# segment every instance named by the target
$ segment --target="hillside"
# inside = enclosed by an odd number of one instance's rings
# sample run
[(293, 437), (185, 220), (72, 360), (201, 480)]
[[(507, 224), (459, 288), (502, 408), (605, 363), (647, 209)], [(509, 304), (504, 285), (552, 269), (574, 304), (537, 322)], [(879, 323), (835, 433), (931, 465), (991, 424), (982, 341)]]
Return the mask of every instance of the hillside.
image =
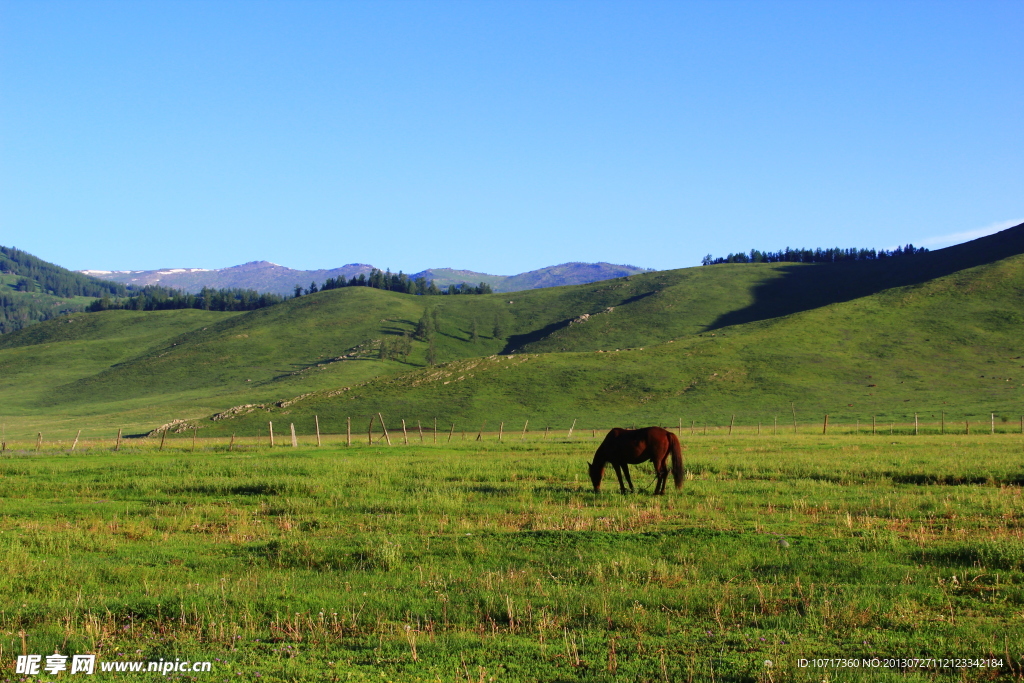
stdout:
[(0, 335), (21, 329), (29, 325), (65, 314), (83, 310), (94, 299), (105, 295), (122, 296), (127, 292), (123, 284), (106, 282), (62, 268), (18, 249), (0, 246)]
[[(307, 289), (312, 281), (320, 285), (329, 278), (351, 278), (360, 274), (368, 275), (373, 266), (362, 264), (349, 264), (336, 269), (313, 270), (296, 270), (265, 261), (259, 261), (221, 269), (172, 268), (144, 271), (111, 271), (89, 270), (80, 272), (93, 277), (136, 286), (157, 284), (196, 293), (204, 287), (229, 289), (233, 288), (250, 289), (290, 296), (297, 284)], [(452, 284), (486, 282), (497, 292), (506, 292), (537, 288), (581, 284), (631, 275), (649, 271), (641, 268), (603, 263), (568, 263), (510, 276), (494, 275), (472, 271), (446, 268), (428, 269), (412, 274), (411, 278), (433, 280), (438, 287), (445, 288)]]
[[(18, 366), (27, 374), (66, 358), (90, 357), (74, 374), (38, 370), (34, 381), (4, 385), (5, 410), (25, 430), (77, 415), (99, 423), (151, 428), (175, 418), (197, 418), (243, 404), (271, 404), (315, 393), (287, 408), (300, 420), (318, 414), (329, 420), (379, 411), (407, 419), (510, 420), (661, 421), (700, 413), (710, 419), (737, 412), (743, 420), (788, 411), (791, 401), (815, 413), (823, 408), (884, 413), (947, 403), (951, 410), (1013, 412), (1013, 374), (1000, 360), (1022, 355), (1017, 347), (1024, 336), (1020, 254), (1024, 253), (1024, 225), (970, 243), (901, 260), (831, 264), (727, 264), (633, 275), (589, 284), (479, 296), (419, 297), (357, 286), (321, 292), (257, 311), (177, 319), (167, 310), (164, 336), (134, 337), (133, 326), (112, 326), (88, 339), (68, 336), (74, 324), (53, 320), (1, 339), (0, 373)], [(426, 311), (438, 323), (433, 345), (441, 368), (427, 368), (428, 343), (412, 339), (407, 357), (380, 359), (381, 340), (401, 340), (413, 332)], [(856, 377), (897, 375), (891, 393), (865, 392)], [(214, 430), (245, 428), (256, 414), (240, 421), (205, 423)], [(109, 358), (93, 356), (106, 334), (117, 351)], [(992, 374), (1003, 378), (993, 394)]]
[(0, 394), (4, 399), (0, 407), (0, 422), (5, 423), (7, 433), (18, 432), (17, 424), (27, 433), (33, 429), (51, 434), (58, 428), (85, 427), (98, 423), (94, 416), (114, 414), (123, 425), (143, 424), (160, 419), (166, 410), (188, 410), (190, 401), (164, 396), (165, 403), (154, 412), (147, 412), (130, 389), (105, 401), (91, 401), (87, 394), (79, 404), (51, 410), (40, 405), (39, 397), (51, 394), (55, 388), (90, 377), (130, 360), (151, 347), (173, 343), (174, 339), (191, 330), (198, 329), (238, 314), (187, 309), (171, 311), (108, 311), (96, 313), (79, 313), (35, 325), (0, 337)]
[(937, 419), (942, 410), (950, 421), (987, 418), (991, 411), (1015, 424), (1024, 407), (1024, 256), (1016, 256), (917, 285), (899, 287), (859, 299), (770, 320), (741, 324), (641, 348), (562, 353), (499, 355), (453, 362), (443, 366), (297, 399), (280, 407), (268, 406), (231, 418), (199, 423), (212, 432), (254, 433), (267, 419), (294, 423), (308, 433), (315, 413), (325, 429), (338, 430), (348, 416), (358, 417), (361, 424), (378, 411), (397, 419), (432, 421), (475, 428), (485, 421), (519, 429), (528, 418), (535, 429), (550, 426), (564, 429), (578, 417), (578, 428), (602, 428), (618, 424), (673, 424), (678, 420), (727, 424), (734, 414), (740, 424), (790, 422), (793, 405), (804, 420), (830, 414), (834, 421), (909, 420), (916, 412), (926, 419)]

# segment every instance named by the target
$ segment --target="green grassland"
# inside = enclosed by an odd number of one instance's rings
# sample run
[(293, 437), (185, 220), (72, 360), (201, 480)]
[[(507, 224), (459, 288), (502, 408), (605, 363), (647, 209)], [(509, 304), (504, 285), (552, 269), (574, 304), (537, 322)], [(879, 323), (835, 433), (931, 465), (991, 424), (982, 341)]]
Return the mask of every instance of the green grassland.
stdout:
[[(584, 465), (595, 447), (589, 433), (574, 438), (465, 442), (378, 446), (275, 448), (201, 439), (194, 453), (190, 437), (132, 443), (116, 453), (87, 443), (71, 454), (19, 443), (0, 460), (5, 503), (1, 520), (0, 653), (12, 681), (14, 653), (96, 653), (102, 661), (181, 659), (214, 661), (214, 672), (176, 680), (357, 681), (833, 681), (1018, 680), (1024, 670), (1024, 516), (1021, 436), (691, 436), (683, 430), (687, 475), (683, 489), (658, 498), (649, 495), (649, 468), (637, 473), (638, 495), (592, 494)], [(1002, 667), (951, 670), (817, 669), (798, 667), (799, 658), (995, 658)], [(96, 674), (95, 680), (141, 680), (153, 674)]]

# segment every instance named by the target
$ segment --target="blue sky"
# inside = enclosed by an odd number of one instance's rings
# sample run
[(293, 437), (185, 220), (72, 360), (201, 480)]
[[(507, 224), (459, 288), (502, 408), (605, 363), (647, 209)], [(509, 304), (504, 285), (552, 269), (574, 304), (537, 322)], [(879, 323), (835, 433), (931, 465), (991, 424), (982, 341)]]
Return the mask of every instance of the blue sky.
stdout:
[(424, 2), (94, 1), (0, 0), (0, 242), (74, 269), (216, 268), (263, 259), (297, 268), (329, 268), (356, 261), (408, 272), (435, 266), (509, 274), (567, 261), (606, 261), (662, 269), (696, 265), (706, 253), (792, 247), (888, 247), (909, 242), (934, 248), (1024, 221), (1024, 2), (786, 2), (725, 0), (714, 2)]

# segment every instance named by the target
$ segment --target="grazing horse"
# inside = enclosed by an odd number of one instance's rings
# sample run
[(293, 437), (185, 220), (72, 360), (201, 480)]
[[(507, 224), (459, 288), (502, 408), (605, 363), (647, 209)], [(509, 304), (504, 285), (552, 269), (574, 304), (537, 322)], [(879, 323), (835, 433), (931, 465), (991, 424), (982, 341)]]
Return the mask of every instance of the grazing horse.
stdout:
[(626, 488), (623, 478), (623, 474), (631, 492), (634, 490), (629, 471), (629, 466), (652, 460), (657, 478), (654, 495), (664, 495), (669, 472), (668, 459), (670, 453), (672, 458), (672, 471), (676, 488), (682, 488), (684, 474), (683, 469), (682, 448), (676, 435), (660, 427), (649, 427), (635, 430), (615, 428), (609, 432), (595, 454), (594, 461), (589, 464), (589, 473), (596, 493), (600, 492), (600, 487), (606, 463), (611, 463), (617, 475), (622, 493), (626, 494)]

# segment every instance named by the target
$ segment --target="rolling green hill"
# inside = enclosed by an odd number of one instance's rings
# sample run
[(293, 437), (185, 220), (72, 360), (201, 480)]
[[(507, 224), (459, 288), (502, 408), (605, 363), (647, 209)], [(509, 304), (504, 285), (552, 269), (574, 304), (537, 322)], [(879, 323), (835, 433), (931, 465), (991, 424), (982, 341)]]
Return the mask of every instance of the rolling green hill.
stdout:
[[(245, 430), (279, 413), (301, 422), (317, 414), (336, 430), (345, 417), (382, 412), (397, 419), (568, 423), (575, 418), (595, 427), (628, 422), (674, 422), (676, 418), (723, 420), (734, 413), (747, 422), (788, 415), (793, 401), (805, 415), (829, 412), (841, 419), (931, 411), (1018, 414), (1021, 372), (1012, 372), (1024, 330), (1024, 225), (952, 248), (900, 259), (832, 264), (729, 264), (640, 274), (591, 284), (478, 296), (421, 297), (359, 287), (325, 291), (245, 314), (220, 314), (201, 311), (125, 312), (74, 315), (74, 323), (56, 319), (0, 338), (0, 379), (5, 399), (0, 420), (25, 433), (52, 424), (122, 425), (142, 432), (175, 418), (198, 419), (244, 403), (268, 406), (230, 420), (200, 421), (211, 432)], [(425, 311), (438, 321), (434, 344), (441, 367), (427, 367), (428, 343), (414, 339), (405, 358), (380, 360), (380, 343), (412, 334)]]
[[(115, 421), (142, 426), (160, 418), (166, 410), (188, 409), (187, 403), (170, 401), (154, 413), (139, 413), (139, 403), (131, 391), (108, 402), (90, 401), (87, 395), (76, 406), (64, 406), (58, 410), (48, 409), (40, 403), (40, 397), (51, 394), (55, 387), (67, 385), (117, 367), (153, 346), (164, 344), (190, 330), (231, 317), (238, 314), (187, 309), (172, 311), (139, 312), (133, 311), (108, 311), (96, 313), (78, 313), (28, 327), (19, 331), (0, 336), (0, 418), (8, 433), (25, 433), (32, 430), (53, 432), (53, 428), (69, 429)], [(109, 414), (117, 418), (104, 419)]]
[(651, 423), (674, 424), (678, 418), (726, 425), (734, 414), (741, 424), (789, 422), (794, 403), (802, 419), (818, 419), (826, 413), (841, 421), (880, 419), (907, 420), (917, 413), (930, 420), (944, 410), (950, 420), (987, 418), (991, 411), (1015, 422), (1024, 409), (1024, 256), (1016, 256), (920, 284), (890, 289), (874, 295), (773, 319), (726, 327), (641, 348), (562, 353), (500, 355), (459, 361), (395, 378), (380, 379), (342, 391), (319, 392), (282, 406), (253, 410), (241, 416), (200, 423), (214, 432), (250, 432), (269, 419), (297, 424), (308, 433), (315, 413), (328, 430), (342, 424), (349, 415), (361, 419), (379, 411), (398, 419), (451, 422), (475, 428), (485, 421), (520, 427), (527, 418), (537, 428), (549, 425), (564, 429), (577, 417), (582, 428)]

